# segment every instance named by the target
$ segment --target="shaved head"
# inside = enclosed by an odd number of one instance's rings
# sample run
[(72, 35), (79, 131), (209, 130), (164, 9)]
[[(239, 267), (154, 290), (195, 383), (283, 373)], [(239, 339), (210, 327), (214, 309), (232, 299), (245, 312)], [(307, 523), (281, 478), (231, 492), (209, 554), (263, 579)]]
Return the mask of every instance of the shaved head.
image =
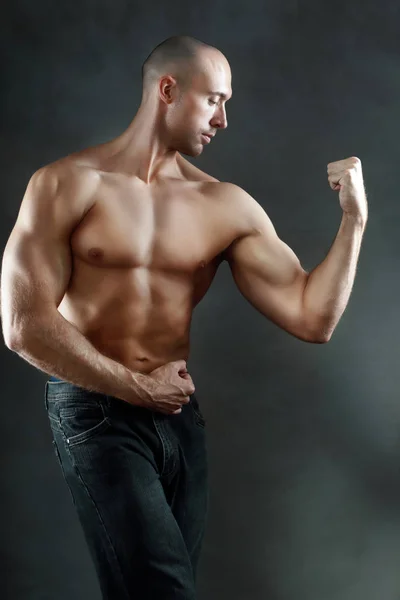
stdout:
[(203, 51), (207, 49), (219, 52), (217, 49), (194, 38), (187, 36), (175, 36), (167, 39), (157, 46), (146, 59), (142, 66), (142, 73), (143, 89), (145, 90), (155, 84), (162, 75), (169, 73), (175, 77), (178, 83), (183, 90), (190, 86), (191, 79), (194, 74), (200, 67), (200, 57)]
[(229, 63), (221, 51), (190, 36), (175, 36), (167, 39), (156, 47), (142, 65), (143, 95), (139, 113), (144, 122), (151, 124), (168, 149), (192, 156), (196, 156), (202, 152), (204, 145), (210, 143), (218, 129), (225, 129), (227, 125), (225, 105), (232, 95), (231, 82), (231, 71)]

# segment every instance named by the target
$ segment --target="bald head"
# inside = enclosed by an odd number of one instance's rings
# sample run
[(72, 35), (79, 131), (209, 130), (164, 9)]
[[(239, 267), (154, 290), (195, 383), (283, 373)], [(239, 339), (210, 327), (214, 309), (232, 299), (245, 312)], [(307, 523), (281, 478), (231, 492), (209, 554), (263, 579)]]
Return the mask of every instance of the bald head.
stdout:
[(196, 156), (201, 153), (205, 144), (209, 143), (218, 129), (225, 129), (227, 125), (225, 105), (232, 95), (230, 66), (224, 55), (217, 49), (191, 37), (183, 36), (176, 36), (167, 39), (154, 49), (142, 66), (143, 84), (143, 96), (140, 108), (140, 118), (148, 123), (148, 127), (153, 128), (169, 149), (191, 156)]
[(167, 39), (157, 46), (146, 59), (142, 66), (142, 73), (143, 89), (146, 90), (154, 85), (164, 74), (169, 73), (175, 77), (182, 90), (190, 86), (190, 83), (193, 76), (201, 67), (202, 62), (201, 58), (207, 50), (219, 53), (217, 49), (194, 38), (187, 36), (175, 36)]

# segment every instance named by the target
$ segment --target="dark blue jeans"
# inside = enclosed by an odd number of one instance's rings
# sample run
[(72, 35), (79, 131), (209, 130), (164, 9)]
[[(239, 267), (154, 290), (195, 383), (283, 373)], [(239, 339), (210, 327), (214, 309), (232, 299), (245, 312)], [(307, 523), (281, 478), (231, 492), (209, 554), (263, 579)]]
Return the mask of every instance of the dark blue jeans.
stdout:
[(196, 572), (205, 526), (208, 502), (207, 461), (204, 418), (194, 394), (178, 415), (166, 415), (141, 407), (133, 406), (117, 398), (90, 391), (67, 382), (50, 377), (45, 386), (45, 403), (53, 435), (55, 450), (80, 520), (105, 600), (194, 600)]

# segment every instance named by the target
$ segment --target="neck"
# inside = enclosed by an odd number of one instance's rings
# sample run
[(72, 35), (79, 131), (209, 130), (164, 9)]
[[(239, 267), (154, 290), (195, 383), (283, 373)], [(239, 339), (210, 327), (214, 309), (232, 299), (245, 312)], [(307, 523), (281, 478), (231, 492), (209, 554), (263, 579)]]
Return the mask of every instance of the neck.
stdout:
[(107, 144), (113, 165), (135, 175), (148, 184), (161, 175), (176, 175), (180, 173), (178, 162), (182, 158), (176, 151), (169, 148), (162, 134), (163, 129), (161, 120), (156, 109), (142, 104), (130, 125), (122, 134)]

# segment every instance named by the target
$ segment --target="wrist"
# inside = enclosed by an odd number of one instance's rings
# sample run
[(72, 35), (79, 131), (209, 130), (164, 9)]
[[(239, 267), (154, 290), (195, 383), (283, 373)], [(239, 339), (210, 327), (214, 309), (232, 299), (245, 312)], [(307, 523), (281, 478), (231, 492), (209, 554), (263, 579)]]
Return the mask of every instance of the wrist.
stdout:
[(136, 396), (139, 401), (142, 401), (147, 399), (149, 395), (149, 391), (150, 387), (152, 381), (148, 374), (145, 374), (140, 372), (136, 372), (130, 371), (131, 381), (131, 396)]
[(359, 211), (357, 212), (353, 212), (343, 211), (343, 218), (350, 222), (355, 223), (353, 224), (362, 227), (360, 228), (365, 228), (367, 221), (368, 217), (367, 212), (363, 213)]
[(121, 399), (133, 405), (140, 405), (146, 398), (148, 396), (146, 383), (148, 376), (142, 373), (131, 370), (123, 365), (119, 365), (120, 369), (119, 376), (122, 388), (117, 396)]

